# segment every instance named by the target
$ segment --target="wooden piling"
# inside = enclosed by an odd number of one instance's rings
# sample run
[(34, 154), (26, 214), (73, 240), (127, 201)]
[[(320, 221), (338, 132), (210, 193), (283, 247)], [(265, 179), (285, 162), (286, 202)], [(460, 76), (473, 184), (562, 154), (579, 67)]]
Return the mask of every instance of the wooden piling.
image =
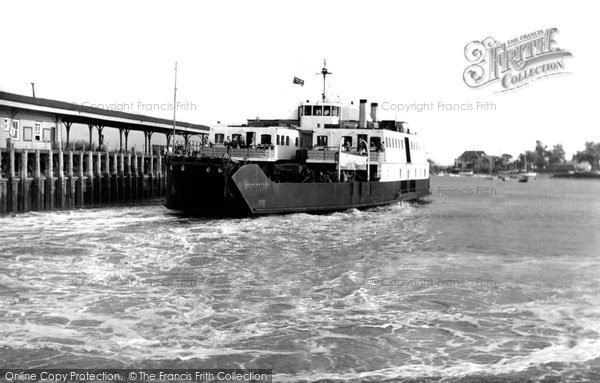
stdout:
[(0, 163), (5, 171), (0, 175), (0, 214), (18, 212), (60, 209), (79, 208), (140, 200), (164, 195), (166, 178), (163, 174), (163, 158), (159, 155), (140, 155), (127, 153), (56, 151), (29, 150), (9, 149), (0, 149)]

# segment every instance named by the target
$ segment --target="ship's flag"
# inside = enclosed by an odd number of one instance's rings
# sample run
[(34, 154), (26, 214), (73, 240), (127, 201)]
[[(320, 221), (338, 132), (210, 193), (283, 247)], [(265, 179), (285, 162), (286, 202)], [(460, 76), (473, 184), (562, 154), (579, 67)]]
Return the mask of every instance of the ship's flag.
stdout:
[(293, 82), (293, 84), (298, 84), (302, 86), (304, 85), (304, 80), (301, 79), (297, 77), (294, 77)]

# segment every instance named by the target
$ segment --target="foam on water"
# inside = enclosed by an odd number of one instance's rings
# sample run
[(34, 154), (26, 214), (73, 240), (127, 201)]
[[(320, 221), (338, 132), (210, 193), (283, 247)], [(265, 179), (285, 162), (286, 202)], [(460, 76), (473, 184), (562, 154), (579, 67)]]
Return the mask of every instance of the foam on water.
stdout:
[[(193, 219), (172, 214), (161, 206), (128, 207), (45, 213), (29, 213), (0, 219), (5, 229), (0, 234), (0, 313), (2, 364), (22, 366), (140, 366), (273, 367), (278, 381), (324, 380), (375, 381), (400, 379), (522, 376), (535, 379), (559, 376), (574, 380), (594, 380), (600, 367), (600, 263), (595, 252), (600, 220), (580, 204), (598, 204), (598, 190), (587, 182), (579, 193), (589, 193), (589, 199), (560, 197), (575, 194), (570, 183), (547, 189), (556, 193), (538, 202), (514, 183), (507, 185), (497, 184), (502, 200), (472, 200), (432, 195), (432, 204), (399, 204), (363, 211), (354, 210), (326, 215), (297, 214), (249, 219)], [(586, 223), (566, 226), (552, 219), (571, 209)], [(566, 240), (586, 237), (586, 242)]]

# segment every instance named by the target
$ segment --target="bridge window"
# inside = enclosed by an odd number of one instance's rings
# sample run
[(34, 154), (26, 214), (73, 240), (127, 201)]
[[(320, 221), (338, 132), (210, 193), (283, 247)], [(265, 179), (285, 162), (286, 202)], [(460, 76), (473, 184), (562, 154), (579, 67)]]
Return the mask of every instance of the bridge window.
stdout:
[(328, 136), (324, 136), (324, 135), (322, 136), (317, 136), (317, 146), (327, 146), (328, 144)]
[(276, 144), (279, 145), (280, 143), (280, 135), (277, 135), (276, 138)]
[(224, 134), (220, 133), (216, 133), (218, 134), (215, 134), (215, 142), (216, 144), (223, 143), (224, 141)]
[(298, 147), (299, 143), (299, 139), (297, 136), (295, 139), (295, 146)]
[(339, 114), (339, 107), (335, 106), (332, 106), (332, 116), (338, 116)]
[(286, 141), (285, 145), (288, 146), (290, 145), (290, 137), (288, 136), (286, 136)]
[(322, 114), (322, 106), (314, 106), (313, 111), (315, 116), (321, 116)]
[(326, 105), (326, 106), (322, 107), (324, 108), (323, 111), (323, 115), (326, 116), (330, 116), (331, 112), (331, 106)]
[(301, 117), (303, 114), (303, 110), (304, 110), (303, 106), (299, 106), (298, 109), (298, 117)]
[(312, 115), (312, 106), (308, 105), (305, 105), (304, 108), (304, 115), (308, 116)]
[(272, 140), (272, 139), (271, 135), (267, 134), (262, 134), (261, 137), (261, 144), (271, 144)]
[(343, 146), (347, 146), (352, 147), (352, 136), (343, 136)]
[(369, 142), (370, 147), (376, 147), (376, 148), (380, 146), (381, 142), (381, 138), (379, 137), (370, 137)]

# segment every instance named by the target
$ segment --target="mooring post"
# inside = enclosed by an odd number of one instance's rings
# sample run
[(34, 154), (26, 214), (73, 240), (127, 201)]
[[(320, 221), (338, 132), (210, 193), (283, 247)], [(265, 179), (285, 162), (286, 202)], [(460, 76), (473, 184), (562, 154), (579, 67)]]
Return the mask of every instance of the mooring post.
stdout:
[(31, 206), (30, 183), (28, 179), (28, 151), (24, 149), (21, 153), (21, 186), (20, 184), (21, 193), (20, 197), (21, 201), (21, 211), (30, 211)]
[(134, 153), (133, 162), (132, 161), (133, 169), (133, 174), (132, 172), (133, 178), (131, 184), (133, 198), (136, 199), (138, 198), (138, 160), (137, 153)]
[(58, 188), (57, 194), (58, 192), (57, 198), (58, 196), (57, 207), (63, 210), (66, 206), (66, 200), (67, 196), (66, 181), (64, 177), (64, 154), (62, 150), (59, 150), (58, 155)]
[(66, 208), (72, 208), (75, 204), (75, 187), (73, 167), (73, 154), (72, 150), (69, 150), (67, 158), (67, 170), (65, 179), (66, 189), (66, 194), (65, 192), (66, 200)]
[(112, 182), (112, 186), (111, 190), (113, 191), (113, 201), (119, 201), (122, 194), (120, 192), (120, 185), (118, 177), (118, 172), (119, 168), (118, 157), (116, 152), (114, 152), (113, 155), (113, 160), (112, 177), (111, 175)]
[(94, 180), (95, 182), (95, 187), (97, 199), (96, 203), (100, 204), (102, 203), (103, 197), (102, 182), (101, 163), (102, 161), (100, 152), (96, 152), (96, 176)]
[(92, 206), (94, 202), (94, 195), (95, 191), (94, 185), (93, 162), (93, 153), (89, 150), (87, 157), (87, 178), (86, 183), (87, 199), (87, 203)]
[(127, 200), (131, 200), (132, 199), (131, 176), (131, 155), (129, 152), (127, 153), (125, 169), (126, 167), (126, 174), (124, 175), (125, 181), (125, 188), (126, 186), (125, 195)]
[(164, 187), (163, 183), (162, 170), (162, 156), (160, 153), (157, 157), (157, 178), (158, 192), (158, 196), (163, 196)]
[(149, 196), (151, 197), (155, 197), (155, 191), (156, 187), (155, 183), (154, 166), (154, 161), (155, 157), (151, 152), (149, 164)]
[(140, 175), (139, 186), (138, 199), (142, 199), (146, 197), (147, 191), (146, 193), (145, 181), (146, 177), (145, 172), (145, 155), (141, 155), (140, 160)]
[(32, 184), (32, 194), (33, 200), (32, 209), (38, 211), (43, 210), (44, 196), (44, 191), (43, 182), (41, 179), (41, 171), (40, 167), (41, 163), (40, 158), (40, 151), (35, 149), (34, 156), (33, 183)]
[(7, 210), (14, 212), (18, 212), (18, 185), (19, 181), (16, 177), (15, 164), (15, 152), (13, 148), (11, 148), (9, 154), (9, 166), (8, 199), (7, 203), (8, 207)]
[(78, 152), (78, 164), (79, 164), (76, 178), (75, 183), (75, 205), (78, 207), (84, 207), (84, 202), (85, 182), (83, 170), (84, 166), (84, 157), (83, 152)]
[(55, 181), (54, 172), (53, 153), (52, 149), (48, 150), (48, 154), (46, 166), (45, 199), (45, 203), (46, 209), (54, 209), (55, 205)]
[(105, 152), (104, 158), (105, 164), (104, 172), (105, 178), (104, 186), (106, 190), (106, 193), (105, 200), (110, 203), (112, 201), (111, 196), (111, 185), (110, 164), (110, 160), (109, 153)]
[[(0, 214), (8, 212), (7, 211), (7, 202), (8, 198), (7, 189), (8, 189), (7, 182), (4, 178), (4, 177), (2, 173), (2, 169), (0, 169)], [(2, 157), (4, 157), (4, 155), (1, 149), (0, 150), (0, 165), (2, 162)]]

